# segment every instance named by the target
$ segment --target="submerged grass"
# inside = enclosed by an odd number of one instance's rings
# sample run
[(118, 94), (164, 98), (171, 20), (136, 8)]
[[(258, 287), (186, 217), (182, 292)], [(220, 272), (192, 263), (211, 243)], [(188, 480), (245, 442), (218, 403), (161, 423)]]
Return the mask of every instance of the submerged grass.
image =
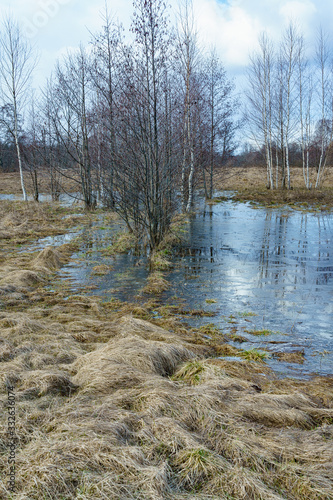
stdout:
[(249, 311), (244, 311), (240, 312), (237, 312), (238, 316), (246, 318), (247, 317), (252, 317), (257, 316), (257, 314), (253, 312)]
[(135, 246), (137, 243), (137, 239), (133, 233), (125, 232), (119, 232), (115, 237), (113, 242), (111, 246), (109, 246), (102, 250), (103, 255), (115, 255), (121, 253), (126, 253), (135, 248)]
[(264, 351), (253, 348), (254, 349), (244, 350), (240, 351), (240, 356), (250, 361), (256, 361), (263, 362), (270, 357), (270, 354)]
[(204, 301), (208, 304), (214, 304), (218, 302), (214, 299), (207, 299)]
[(166, 257), (166, 255), (165, 250), (157, 251), (152, 254), (150, 261), (151, 269), (154, 271), (168, 271), (172, 268), (172, 264)]
[[(0, 300), (6, 305), (0, 312), (0, 403), (5, 407), (8, 397), (6, 387), (9, 383), (15, 387), (16, 405), (16, 432), (19, 439), (16, 460), (16, 492), (11, 496), (4, 479), (8, 469), (7, 412), (1, 412), (0, 466), (4, 473), (0, 480), (0, 498), (39, 500), (43, 498), (59, 500), (121, 499), (152, 500), (215, 499), (271, 500), (275, 499), (320, 500), (333, 499), (333, 377), (317, 377), (308, 382), (277, 378), (265, 363), (249, 361), (243, 358), (238, 361), (217, 358), (218, 350), (228, 352), (223, 332), (210, 325), (197, 332), (177, 323), (177, 315), (190, 314), (183, 306), (162, 306), (154, 296), (142, 306), (112, 300), (104, 304), (96, 297), (68, 293), (65, 283), (61, 288), (54, 279), (54, 272), (69, 259), (73, 247), (65, 246), (30, 255), (19, 255), (13, 248), (14, 237), (6, 240), (12, 251), (0, 261)], [(163, 285), (163, 274), (155, 277)], [(52, 291), (44, 286), (52, 282)], [(212, 340), (204, 339), (203, 334), (211, 336)]]
[(170, 285), (166, 279), (163, 277), (165, 276), (162, 272), (158, 271), (155, 271), (151, 273), (147, 279), (147, 283), (143, 289), (142, 290), (143, 293), (153, 295), (159, 295), (164, 291), (168, 289)]
[(275, 332), (271, 330), (267, 329), (255, 330), (256, 329), (251, 330), (245, 329), (244, 332), (252, 335), (259, 336), (266, 336), (271, 335), (278, 332)]

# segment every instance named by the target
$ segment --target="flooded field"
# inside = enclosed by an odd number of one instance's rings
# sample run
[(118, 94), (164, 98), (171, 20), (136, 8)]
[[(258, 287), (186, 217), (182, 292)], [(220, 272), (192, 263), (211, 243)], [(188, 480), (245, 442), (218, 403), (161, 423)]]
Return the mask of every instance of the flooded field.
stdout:
[[(1, 326), (0, 351), (1, 404), (8, 407), (8, 387), (15, 393), (19, 452), (17, 456), (18, 495), (24, 497), (81, 498), (83, 490), (91, 498), (98, 496), (95, 484), (104, 497), (158, 498), (202, 498), (223, 492), (230, 498), (294, 498), (298, 500), (332, 498), (332, 423), (333, 411), (331, 303), (332, 293), (331, 236), (331, 216), (283, 208), (261, 208), (227, 200), (211, 206), (197, 204), (195, 215), (176, 218), (166, 247), (151, 258), (152, 274), (143, 248), (133, 251), (136, 242), (115, 214), (101, 210), (87, 212), (81, 207), (64, 207), (59, 204), (1, 202), (0, 322)], [(6, 484), (0, 481), (0, 498), (8, 498)], [(0, 425), (6, 429), (8, 412), (1, 412)], [(185, 488), (181, 477), (190, 477), (196, 482)], [(1, 453), (3, 470), (8, 466), (8, 455)], [(180, 236), (188, 237), (180, 246)], [(315, 372), (332, 376), (313, 376)]]
[[(289, 209), (254, 209), (247, 204), (235, 204), (227, 202), (213, 207), (206, 207), (193, 218), (190, 225), (190, 239), (187, 247), (180, 251), (179, 264), (169, 278), (173, 286), (173, 292), (185, 297), (191, 308), (203, 307), (208, 310), (216, 311), (217, 315), (209, 320), (223, 328), (243, 330), (252, 347), (268, 347), (273, 351), (279, 350), (291, 351), (304, 349), (306, 360), (302, 367), (288, 367), (302, 373), (318, 370), (322, 373), (332, 373), (333, 365), (333, 339), (333, 266), (332, 243), (332, 215), (298, 213)], [(278, 363), (274, 363), (274, 369), (286, 369)], [(262, 332), (262, 336), (255, 335), (250, 332)], [(246, 348), (247, 344), (243, 342), (242, 347)]]
[[(79, 193), (74, 193), (68, 194), (62, 193), (59, 197), (59, 202), (65, 206), (69, 206), (79, 201)], [(23, 199), (22, 194), (6, 194), (0, 193), (0, 201), (20, 201)], [(49, 194), (39, 194), (39, 202), (52, 202), (52, 196)], [(29, 201), (33, 201), (33, 196), (29, 195), (28, 198)]]
[[(293, 376), (306, 376), (313, 372), (328, 374), (333, 372), (333, 286), (332, 215), (325, 213), (305, 213), (288, 208), (256, 208), (247, 203), (235, 203), (231, 200), (211, 206), (202, 204), (197, 207), (197, 213), (189, 221), (187, 242), (176, 250), (172, 259), (174, 268), (167, 276), (171, 288), (162, 295), (162, 300), (183, 299), (187, 308), (204, 310), (213, 313), (213, 317), (193, 317), (188, 323), (196, 327), (211, 323), (226, 332), (243, 336), (242, 349), (267, 349), (272, 357), (268, 362), (274, 369)], [(148, 275), (147, 258), (130, 253), (124, 255), (106, 256), (104, 251), (121, 228), (121, 224), (113, 222), (107, 228), (96, 222), (82, 236), (81, 250), (75, 256), (76, 262), (63, 268), (62, 275), (72, 282), (73, 292), (84, 286), (91, 286), (92, 292), (108, 300), (113, 297), (131, 301), (143, 300), (138, 293), (145, 283)], [(295, 353), (299, 355), (296, 363), (282, 363), (276, 360), (280, 353)], [(100, 276), (96, 269), (101, 265), (108, 266), (107, 272)]]

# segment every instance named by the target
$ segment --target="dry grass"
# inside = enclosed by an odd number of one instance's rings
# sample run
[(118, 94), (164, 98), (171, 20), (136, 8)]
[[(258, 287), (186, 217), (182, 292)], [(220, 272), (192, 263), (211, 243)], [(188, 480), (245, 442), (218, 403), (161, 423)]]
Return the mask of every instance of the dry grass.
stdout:
[[(20, 452), (17, 456), (17, 493), (14, 498), (38, 498), (42, 497), (62, 499), (119, 498), (221, 498), (221, 490), (226, 498), (271, 498), (320, 499), (331, 498), (332, 477), (331, 473), (333, 425), (333, 384), (327, 379), (322, 391), (326, 399), (320, 399), (320, 378), (313, 384), (278, 381), (267, 367), (246, 361), (230, 362), (198, 356), (197, 345), (146, 321), (127, 316), (110, 321), (100, 305), (94, 308), (90, 300), (72, 296), (71, 301), (62, 301), (42, 313), (40, 307), (35, 313), (44, 319), (32, 319), (33, 309), (28, 314), (2, 313), (2, 328), (6, 334), (3, 343), (6, 361), (2, 376), (15, 384), (17, 397), (17, 432), (20, 437)], [(93, 335), (93, 343), (82, 344), (73, 338), (73, 332), (79, 333), (81, 329)], [(56, 363), (59, 350), (74, 355), (71, 362)], [(1, 398), (4, 402), (6, 397), (3, 385)], [(3, 482), (1, 494), (6, 495)], [(88, 352), (81, 350), (86, 344)]]
[(154, 271), (148, 277), (146, 286), (142, 289), (142, 292), (146, 294), (157, 295), (159, 295), (164, 291), (168, 289), (170, 285), (169, 284), (164, 278), (164, 274), (159, 271)]
[(62, 264), (62, 257), (59, 251), (51, 247), (46, 247), (41, 251), (33, 261), (33, 265), (37, 270), (41, 270), (47, 273), (58, 270)]
[(108, 266), (108, 265), (103, 264), (101, 265), (100, 265), (93, 267), (92, 271), (92, 275), (97, 276), (103, 276), (109, 273), (113, 270), (112, 266)]
[(151, 257), (150, 261), (151, 269), (155, 271), (167, 271), (171, 269), (172, 265), (170, 261), (166, 258), (166, 254), (162, 251), (158, 251), (160, 252), (154, 252)]
[(111, 246), (104, 249), (102, 254), (109, 255), (115, 255), (121, 253), (126, 253), (135, 247), (137, 240), (136, 236), (132, 233), (126, 232), (119, 232), (116, 236)]
[(181, 245), (186, 238), (187, 232), (187, 225), (189, 221), (188, 215), (184, 214), (178, 214), (174, 216), (169, 229), (167, 233), (164, 237), (158, 248), (159, 251), (171, 251), (172, 248)]
[[(333, 377), (317, 377), (308, 382), (277, 378), (267, 365), (255, 361), (218, 359), (216, 355), (237, 353), (225, 341), (223, 333), (211, 326), (196, 332), (181, 326), (172, 315), (183, 309), (160, 306), (155, 299), (142, 306), (114, 301), (107, 303), (82, 295), (69, 295), (53, 282), (53, 293), (43, 286), (52, 280), (56, 269), (69, 259), (68, 247), (56, 249), (45, 249), (37, 255), (20, 256), (14, 251), (0, 262), (0, 299), (6, 305), (0, 312), (0, 400), (2, 407), (7, 407), (7, 384), (14, 385), (16, 397), (16, 429), (18, 440), (16, 460), (16, 493), (10, 496), (3, 473), (0, 479), (0, 498), (73, 500), (108, 499), (158, 500), (213, 499), (275, 500), (279, 499), (312, 500), (333, 500)], [(7, 411), (0, 412), (0, 468), (7, 473), (8, 465)], [(163, 319), (147, 321), (153, 308), (163, 313)], [(202, 336), (208, 332), (213, 337), (211, 342)], [(16, 294), (22, 298), (11, 299)]]
[(22, 288), (30, 287), (41, 282), (43, 278), (36, 272), (28, 270), (18, 270), (14, 271), (8, 273), (1, 279), (0, 284), (6, 286), (12, 286), (16, 288)]
[(303, 364), (305, 359), (305, 357), (304, 350), (297, 350), (299, 351), (287, 352), (281, 352), (273, 353), (272, 356), (280, 361), (291, 363)]
[(59, 235), (67, 232), (71, 228), (79, 223), (86, 223), (90, 218), (89, 214), (81, 214), (79, 221), (76, 216), (75, 209), (71, 208), (64, 208), (57, 204), (53, 205), (46, 203), (39, 204), (34, 202), (22, 202), (0, 201), (0, 264), (6, 261), (8, 265), (8, 257), (21, 246), (40, 238), (53, 235)]
[[(255, 187), (262, 188), (266, 187), (267, 175), (265, 166), (252, 165), (247, 167), (232, 167), (226, 170), (218, 171), (215, 172), (215, 182), (220, 182), (223, 189), (222, 182), (225, 189), (241, 189), (249, 187), (251, 188)], [(304, 181), (302, 168), (291, 166), (291, 188), (304, 188)], [(327, 168), (322, 179), (322, 185), (324, 188), (332, 185), (333, 177), (333, 169)], [(312, 169), (310, 172), (310, 183), (315, 184), (316, 178), (316, 170)]]
[[(252, 166), (247, 168), (239, 167), (233, 167), (228, 170), (217, 171), (214, 180), (216, 189), (221, 189), (237, 191), (237, 194), (234, 199), (255, 201), (265, 204), (299, 204), (306, 207), (309, 205), (316, 205), (320, 208), (333, 206), (333, 192), (332, 188), (333, 180), (333, 169), (329, 168), (325, 171), (320, 189), (315, 189), (309, 190), (305, 189), (304, 184), (302, 169), (295, 167), (291, 167), (291, 190), (268, 190), (266, 187), (266, 167)], [(314, 187), (316, 175), (315, 169), (313, 169), (310, 176), (310, 180)]]
[[(0, 172), (0, 194), (10, 194), (21, 195), (22, 193), (20, 181), (20, 177), (18, 172), (14, 172), (6, 173)], [(43, 172), (43, 171), (39, 173), (38, 185), (39, 183), (39, 192), (44, 194), (50, 193), (50, 177), (47, 171)], [(61, 180), (61, 184), (64, 189), (68, 192), (77, 192), (77, 182), (71, 180), (64, 177)], [(25, 186), (28, 194), (31, 195), (33, 194), (33, 188), (32, 184), (31, 177), (28, 172), (24, 172)]]

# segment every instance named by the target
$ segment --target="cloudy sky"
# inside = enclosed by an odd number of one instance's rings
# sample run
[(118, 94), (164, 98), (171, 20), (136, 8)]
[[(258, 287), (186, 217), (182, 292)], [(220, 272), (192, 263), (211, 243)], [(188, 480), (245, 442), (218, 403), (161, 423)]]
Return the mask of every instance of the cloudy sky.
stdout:
[[(265, 29), (273, 39), (278, 40), (284, 25), (291, 19), (296, 20), (303, 31), (310, 48), (314, 41), (320, 25), (330, 30), (333, 20), (333, 0), (193, 0), (199, 35), (207, 47), (215, 45), (230, 75), (240, 81), (248, 60), (249, 53), (255, 48), (259, 34)], [(50, 73), (56, 60), (70, 48), (78, 46), (80, 42), (88, 43), (90, 35), (88, 31), (97, 32), (101, 26), (101, 14), (106, 0), (0, 0), (1, 13), (11, 12), (19, 21), (24, 28), (32, 43), (36, 45), (40, 53), (40, 62), (34, 84), (40, 85)], [(128, 28), (132, 13), (132, 0), (108, 0), (109, 9), (112, 15), (117, 18)], [(177, 0), (168, 0), (174, 12), (177, 7)]]

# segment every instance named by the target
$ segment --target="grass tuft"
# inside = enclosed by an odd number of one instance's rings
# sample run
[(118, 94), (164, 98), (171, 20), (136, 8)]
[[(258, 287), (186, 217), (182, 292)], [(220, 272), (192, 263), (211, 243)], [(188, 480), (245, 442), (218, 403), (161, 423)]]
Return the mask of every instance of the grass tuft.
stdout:
[(145, 286), (142, 290), (143, 293), (147, 294), (156, 295), (160, 295), (160, 294), (168, 289), (170, 285), (169, 284), (164, 278), (164, 274), (159, 271), (155, 271), (150, 274), (150, 275), (147, 280), (147, 284)]
[(202, 375), (205, 370), (205, 367), (202, 361), (198, 360), (188, 362), (178, 370), (179, 371), (173, 375), (173, 380), (181, 380), (191, 385), (195, 385), (200, 383)]
[(252, 361), (263, 362), (270, 357), (270, 354), (264, 351), (258, 350), (254, 348), (252, 349), (240, 351), (240, 356), (247, 360)]

